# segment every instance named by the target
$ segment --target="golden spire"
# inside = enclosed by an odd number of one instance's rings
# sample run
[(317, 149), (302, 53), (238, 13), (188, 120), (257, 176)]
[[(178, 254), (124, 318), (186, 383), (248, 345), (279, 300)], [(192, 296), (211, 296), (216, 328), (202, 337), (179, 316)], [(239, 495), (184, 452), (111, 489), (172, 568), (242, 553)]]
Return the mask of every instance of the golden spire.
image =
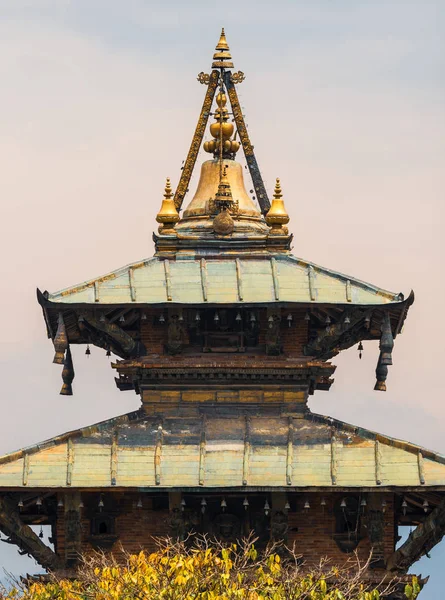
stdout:
[(161, 208), (155, 220), (160, 223), (159, 232), (163, 234), (175, 234), (174, 226), (179, 220), (179, 215), (176, 209), (173, 199), (173, 194), (170, 182), (170, 178), (167, 178), (165, 188), (164, 199), (162, 202)]
[(288, 233), (287, 227), (282, 227), (289, 222), (289, 216), (285, 208), (282, 198), (282, 193), (280, 179), (277, 177), (275, 187), (273, 200), (270, 208), (265, 218), (268, 225), (272, 227), (271, 235), (287, 235)]
[(226, 40), (224, 28), (222, 29), (219, 41), (215, 49), (216, 50), (213, 57), (213, 61), (212, 68), (233, 68), (232, 58), (229, 47)]
[(227, 98), (225, 93), (219, 92), (216, 97), (216, 102), (218, 106), (214, 114), (215, 122), (210, 125), (210, 132), (214, 139), (209, 141), (204, 142), (204, 149), (206, 152), (213, 153), (216, 158), (220, 153), (220, 144), (222, 143), (223, 158), (234, 154), (240, 149), (240, 143), (234, 140), (230, 140), (234, 130), (233, 124), (228, 122), (229, 117), (228, 110), (226, 106), (227, 102)]

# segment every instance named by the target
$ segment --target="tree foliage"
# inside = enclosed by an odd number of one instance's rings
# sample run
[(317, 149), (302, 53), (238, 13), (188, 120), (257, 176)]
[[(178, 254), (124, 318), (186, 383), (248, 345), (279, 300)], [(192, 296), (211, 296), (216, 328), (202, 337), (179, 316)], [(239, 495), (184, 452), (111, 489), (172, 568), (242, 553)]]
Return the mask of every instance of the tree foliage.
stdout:
[[(341, 568), (330, 565), (329, 561), (322, 561), (317, 568), (308, 570), (295, 552), (287, 551), (284, 559), (276, 545), (259, 554), (251, 540), (228, 547), (212, 543), (205, 538), (192, 548), (183, 543), (161, 542), (157, 551), (150, 554), (142, 551), (135, 555), (121, 553), (118, 558), (98, 553), (83, 558), (76, 579), (51, 578), (49, 582), (35, 582), (17, 586), (8, 593), (0, 591), (0, 599), (7, 600), (223, 600), (383, 600), (397, 587), (397, 581), (382, 582), (375, 588), (366, 583), (366, 574), (369, 564), (362, 565), (354, 558)], [(414, 577), (412, 583), (405, 587), (406, 599), (415, 600), (421, 589)]]

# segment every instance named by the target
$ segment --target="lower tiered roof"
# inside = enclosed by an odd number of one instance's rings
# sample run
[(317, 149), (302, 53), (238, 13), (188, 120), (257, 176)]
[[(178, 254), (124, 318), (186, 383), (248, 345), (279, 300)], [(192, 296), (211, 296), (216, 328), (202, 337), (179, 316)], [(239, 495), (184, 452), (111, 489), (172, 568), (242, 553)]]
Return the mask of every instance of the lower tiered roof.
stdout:
[(445, 457), (417, 446), (309, 412), (291, 417), (278, 414), (276, 408), (245, 411), (212, 406), (201, 410), (202, 417), (150, 416), (138, 411), (60, 436), (0, 458), (0, 491), (37, 488), (71, 488), (94, 489), (102, 488), (175, 489), (231, 488), (285, 490), (303, 488), (350, 488), (373, 489), (377, 488), (432, 489), (445, 492)]

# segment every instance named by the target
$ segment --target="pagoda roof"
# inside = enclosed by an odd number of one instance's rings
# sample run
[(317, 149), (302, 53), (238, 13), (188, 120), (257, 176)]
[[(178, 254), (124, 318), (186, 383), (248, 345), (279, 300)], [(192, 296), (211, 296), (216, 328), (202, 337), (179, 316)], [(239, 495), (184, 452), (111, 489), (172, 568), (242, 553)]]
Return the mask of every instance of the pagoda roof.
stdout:
[(404, 295), (388, 291), (288, 254), (277, 254), (273, 256), (236, 256), (223, 254), (200, 258), (193, 256), (181, 256), (174, 260), (156, 257), (130, 264), (104, 275), (54, 293), (47, 292), (39, 296), (41, 303), (76, 305), (87, 304), (112, 305), (141, 304), (158, 305), (170, 302), (184, 304), (228, 304), (239, 303), (258, 304), (281, 303), (373, 305), (402, 304)]
[(81, 488), (87, 490), (99, 489), (182, 490), (225, 488), (286, 490), (325, 488), (334, 490), (363, 489), (393, 489), (445, 491), (445, 457), (410, 443), (398, 440), (330, 418), (307, 412), (292, 418), (272, 411), (260, 413), (238, 413), (214, 406), (202, 410), (202, 418), (186, 416), (149, 416), (141, 410), (59, 436), (0, 458), (0, 490)]

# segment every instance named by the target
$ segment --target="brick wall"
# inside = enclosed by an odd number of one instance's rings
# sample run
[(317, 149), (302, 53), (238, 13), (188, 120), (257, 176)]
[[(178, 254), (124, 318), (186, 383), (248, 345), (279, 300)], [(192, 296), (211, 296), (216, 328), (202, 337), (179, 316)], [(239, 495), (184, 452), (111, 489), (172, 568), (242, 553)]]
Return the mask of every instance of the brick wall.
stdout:
[[(274, 498), (279, 497), (290, 500), (291, 508), (288, 514), (288, 545), (301, 555), (308, 566), (315, 565), (323, 558), (329, 557), (332, 563), (341, 566), (348, 560), (349, 555), (342, 552), (335, 541), (336, 522), (333, 510), (334, 504), (345, 495), (339, 492), (325, 495), (316, 493), (304, 494), (272, 494), (272, 510), (281, 510), (280, 501), (276, 502)], [(130, 553), (136, 553), (143, 549), (154, 551), (156, 547), (155, 537), (166, 537), (171, 534), (169, 527), (169, 512), (164, 506), (157, 509), (151, 498), (133, 493), (117, 493), (119, 509), (115, 524), (115, 529), (118, 539), (111, 550), (115, 556), (119, 554), (121, 546)], [(384, 520), (384, 533), (382, 546), (385, 559), (395, 550), (395, 535), (393, 505), (393, 494), (373, 494), (374, 502), (369, 493), (366, 497), (368, 503), (364, 510), (360, 508), (361, 532), (362, 538), (357, 548), (358, 557), (364, 563), (371, 553), (371, 543), (368, 536), (368, 514), (369, 506), (380, 507), (383, 498), (387, 504)], [(64, 510), (59, 508), (57, 523), (57, 553), (64, 557), (65, 543)], [(82, 537), (81, 552), (88, 555), (94, 550), (88, 540), (90, 533), (90, 520), (82, 514)], [(86, 505), (91, 504), (87, 497), (97, 503), (97, 494), (84, 495)], [(303, 509), (306, 498), (310, 504), (310, 509)], [(142, 497), (143, 507), (137, 508), (138, 499)], [(326, 506), (322, 507), (322, 497), (326, 502)], [(242, 503), (242, 496), (235, 501)]]
[[(164, 354), (164, 347), (167, 340), (167, 315), (159, 309), (151, 308), (144, 311), (147, 318), (141, 321), (141, 328), (140, 333), (142, 342), (145, 346), (148, 354)], [(159, 323), (159, 318), (163, 313), (166, 320), (163, 324)]]

